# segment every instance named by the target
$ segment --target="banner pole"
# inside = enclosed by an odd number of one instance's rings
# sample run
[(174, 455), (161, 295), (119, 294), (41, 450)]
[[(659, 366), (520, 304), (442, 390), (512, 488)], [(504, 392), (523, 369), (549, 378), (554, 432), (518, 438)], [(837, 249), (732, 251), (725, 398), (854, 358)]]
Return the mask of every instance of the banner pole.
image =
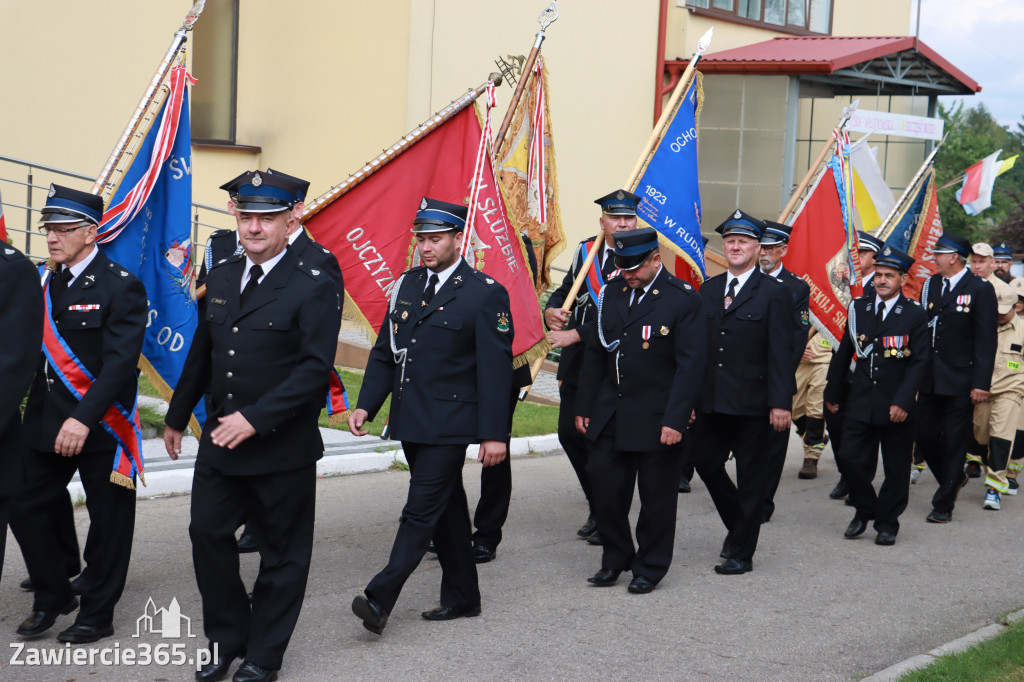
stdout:
[(157, 96), (163, 82), (187, 40), (186, 36), (193, 28), (204, 8), (206, 0), (196, 0), (193, 6), (186, 16), (180, 29), (174, 33), (171, 44), (156, 71), (112, 152), (91, 189), (93, 195), (103, 195), (106, 201), (116, 189), (116, 184), (110, 183), (110, 179), (132, 141), (144, 136), (148, 130), (140, 130), (144, 123), (151, 124), (145, 115)]
[(877, 231), (876, 236), (884, 242), (892, 231), (893, 227), (890, 223), (900, 212), (902, 208), (907, 202), (912, 192), (925, 172), (932, 166), (935, 156), (945, 141), (946, 136), (944, 136), (926, 158), (907, 186), (899, 199), (884, 220), (881, 227)]

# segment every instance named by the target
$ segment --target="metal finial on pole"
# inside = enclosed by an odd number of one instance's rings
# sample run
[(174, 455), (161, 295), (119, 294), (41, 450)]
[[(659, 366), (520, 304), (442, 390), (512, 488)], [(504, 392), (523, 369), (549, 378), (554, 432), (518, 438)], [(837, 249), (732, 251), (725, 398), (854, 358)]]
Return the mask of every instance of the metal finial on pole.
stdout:
[(557, 20), (559, 16), (559, 12), (557, 6), (557, 0), (553, 0), (541, 13), (538, 18), (538, 22), (541, 26), (541, 32), (545, 32), (549, 26)]

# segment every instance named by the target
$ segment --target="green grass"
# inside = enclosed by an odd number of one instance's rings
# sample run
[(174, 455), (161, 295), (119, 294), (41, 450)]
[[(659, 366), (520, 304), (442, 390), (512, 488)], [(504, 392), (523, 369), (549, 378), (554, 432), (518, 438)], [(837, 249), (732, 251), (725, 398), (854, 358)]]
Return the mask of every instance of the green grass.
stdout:
[(996, 637), (984, 642), (958, 654), (941, 657), (932, 665), (910, 673), (900, 678), (901, 682), (1024, 682), (1024, 623), (1018, 622)]
[[(548, 434), (557, 432), (558, 407), (523, 402), (516, 407), (513, 423), (512, 436), (517, 437)], [(357, 403), (362, 380), (362, 374), (338, 368), (346, 389), (350, 405), (354, 408)], [(363, 427), (374, 435), (379, 436), (382, 430), (390, 408), (390, 396), (373, 422), (369, 422)], [(319, 423), (321, 427), (347, 430), (347, 423), (333, 425), (328, 422), (326, 408), (321, 412)]]
[(147, 396), (160, 398), (161, 397), (156, 389), (153, 385), (147, 378), (145, 375), (140, 374), (138, 378), (138, 389), (140, 394)]
[(164, 428), (164, 416), (153, 409), (144, 405), (138, 406), (141, 427), (144, 431), (147, 428), (153, 428), (157, 429), (158, 433), (162, 435)]

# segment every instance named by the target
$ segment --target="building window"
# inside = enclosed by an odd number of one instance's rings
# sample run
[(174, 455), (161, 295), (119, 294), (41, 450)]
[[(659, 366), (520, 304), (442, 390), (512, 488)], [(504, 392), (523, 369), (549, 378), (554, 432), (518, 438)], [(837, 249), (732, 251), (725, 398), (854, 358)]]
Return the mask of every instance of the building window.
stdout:
[(772, 30), (802, 34), (829, 34), (831, 29), (832, 0), (686, 0), (686, 6), (696, 12), (736, 20), (740, 23), (755, 25)]
[(190, 37), (192, 54), (192, 72), (198, 82), (192, 89), (191, 120), (193, 141), (235, 144), (239, 0), (221, 0), (207, 4)]

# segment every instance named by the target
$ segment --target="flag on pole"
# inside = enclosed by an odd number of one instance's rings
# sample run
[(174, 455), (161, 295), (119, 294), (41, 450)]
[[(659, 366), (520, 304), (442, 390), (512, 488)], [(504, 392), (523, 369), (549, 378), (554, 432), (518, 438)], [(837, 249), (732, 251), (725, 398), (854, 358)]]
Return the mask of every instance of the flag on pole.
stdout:
[[(190, 212), (192, 203), (190, 126), (187, 85), (196, 83), (182, 65), (172, 68), (169, 78), (170, 93), (153, 125), (135, 154), (105, 212), (99, 228), (97, 241), (107, 256), (138, 277), (144, 283), (148, 300), (148, 321), (140, 365), (146, 375), (162, 395), (168, 400), (179, 379), (198, 321), (197, 305), (191, 294), (193, 274)], [(204, 407), (201, 401), (193, 412), (192, 428), (197, 435), (205, 419)]]
[(1018, 154), (1013, 156), (999, 161), (996, 171), (996, 175), (997, 177), (1013, 168), (1018, 157)]
[(937, 271), (932, 249), (943, 231), (938, 202), (934, 168), (929, 168), (906, 193), (907, 199), (889, 224), (876, 235), (884, 244), (903, 251), (916, 259), (902, 292), (909, 298), (918, 299), (925, 280)]
[(7, 242), (7, 236), (5, 220), (3, 210), (2, 197), (0, 197), (0, 241)]
[(467, 255), (468, 262), (500, 283), (508, 290), (515, 329), (513, 348), (517, 367), (546, 353), (548, 346), (525, 251), (520, 238), (506, 216), (504, 199), (494, 178), (494, 172), (489, 153), (482, 156), (481, 182), (472, 187), (483, 129), (475, 107), (468, 106), (423, 136), (361, 183), (321, 205), (321, 199), (316, 199), (303, 223), (318, 242), (332, 251), (339, 261), (346, 284), (346, 298), (369, 332), (377, 334), (386, 317), (390, 295), (399, 275), (414, 264), (415, 240), (410, 227), (423, 196), (458, 204), (469, 204), (469, 196), (477, 196), (470, 211), (476, 225), (473, 231), (474, 253)]
[(537, 292), (545, 291), (551, 285), (550, 268), (556, 256), (564, 250), (566, 241), (558, 202), (559, 198), (553, 132), (550, 113), (548, 72), (544, 58), (538, 55), (526, 95), (522, 99), (498, 154), (499, 178), (507, 200), (507, 210), (514, 225), (526, 231), (533, 243), (539, 266)]
[(998, 158), (1002, 148), (967, 169), (964, 174), (963, 186), (956, 193), (957, 201), (961, 204), (968, 215), (975, 216), (990, 206), (993, 187), (1000, 165)]
[(698, 288), (706, 277), (704, 244), (701, 235), (701, 209), (697, 155), (699, 115), (703, 104), (702, 75), (696, 71), (693, 82), (666, 126), (664, 134), (654, 150), (642, 173), (630, 189), (643, 199), (637, 208), (638, 221), (655, 229), (660, 233), (662, 245), (668, 246), (675, 255), (683, 261), (684, 267), (676, 269), (676, 274)]
[(863, 230), (871, 232), (879, 228), (895, 204), (892, 191), (887, 185), (876, 159), (877, 147), (867, 147), (866, 136), (851, 146), (850, 161), (853, 168), (855, 205)]
[(845, 330), (848, 308), (853, 298), (861, 294), (859, 266), (856, 256), (856, 241), (851, 236), (852, 226), (843, 172), (842, 155), (833, 155), (793, 219), (789, 247), (784, 262), (786, 268), (806, 281), (810, 287), (810, 316), (812, 324), (834, 348)]

